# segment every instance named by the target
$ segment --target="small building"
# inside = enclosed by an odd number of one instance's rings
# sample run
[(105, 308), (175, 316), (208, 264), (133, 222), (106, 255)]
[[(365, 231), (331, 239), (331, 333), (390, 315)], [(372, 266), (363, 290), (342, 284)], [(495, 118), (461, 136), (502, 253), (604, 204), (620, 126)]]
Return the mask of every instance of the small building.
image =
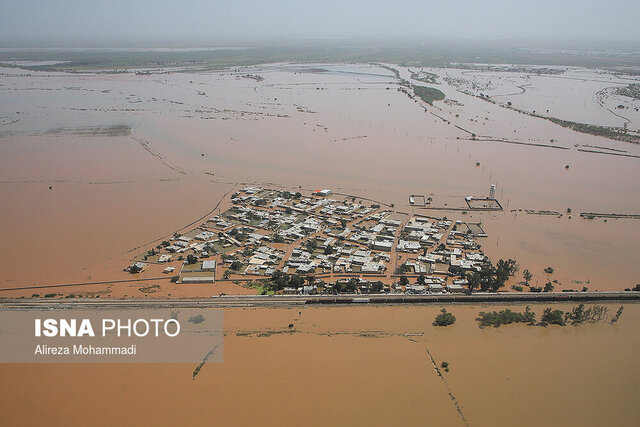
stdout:
[(166, 274), (167, 274), (171, 273), (175, 271), (175, 267), (169, 266), (164, 269), (163, 268), (163, 273)]
[(392, 248), (392, 242), (390, 241), (385, 241), (376, 240), (373, 244), (373, 249), (378, 250), (390, 252)]
[(398, 251), (411, 252), (415, 252), (421, 249), (420, 243), (419, 242), (411, 241), (399, 240), (398, 247)]
[(426, 286), (422, 285), (410, 285), (406, 287), (406, 292), (409, 294), (426, 294)]
[(458, 284), (448, 284), (447, 286), (447, 290), (452, 293), (462, 293), (464, 292), (464, 288), (462, 285)]
[(124, 267), (124, 271), (131, 273), (135, 273), (143, 271), (147, 266), (147, 264), (142, 262), (136, 262), (125, 268)]
[(212, 232), (208, 231), (202, 231), (202, 232), (198, 234), (195, 236), (193, 237), (197, 240), (206, 241), (214, 237), (216, 235)]
[(328, 189), (324, 189), (322, 190), (316, 190), (313, 194), (317, 196), (324, 197), (326, 197), (332, 194), (332, 191)]
[(202, 270), (207, 271), (215, 271), (216, 267), (216, 261), (214, 260), (206, 260), (202, 262)]
[(443, 290), (443, 286), (440, 284), (435, 283), (431, 283), (430, 285), (429, 283), (429, 291), (432, 292), (442, 292)]
[(309, 295), (317, 293), (315, 286), (304, 285), (302, 289), (302, 294), (307, 295)]

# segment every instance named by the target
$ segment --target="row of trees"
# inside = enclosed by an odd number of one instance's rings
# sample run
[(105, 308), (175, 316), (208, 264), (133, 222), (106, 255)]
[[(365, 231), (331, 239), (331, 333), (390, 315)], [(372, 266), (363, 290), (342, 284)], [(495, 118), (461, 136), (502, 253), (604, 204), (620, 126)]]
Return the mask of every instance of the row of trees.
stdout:
[(466, 279), (468, 282), (469, 291), (472, 292), (477, 289), (485, 292), (489, 291), (496, 292), (504, 286), (509, 277), (514, 275), (518, 270), (518, 266), (515, 260), (511, 259), (506, 260), (500, 259), (494, 267), (490, 262), (482, 266), (481, 271), (475, 271), (466, 274)]
[[(509, 309), (499, 311), (485, 312), (480, 312), (476, 319), (479, 323), (479, 327), (491, 326), (498, 327), (504, 324), (519, 323), (524, 323), (532, 325), (546, 326), (552, 324), (563, 326), (568, 324), (577, 325), (585, 323), (597, 323), (603, 321), (609, 320), (612, 324), (617, 322), (622, 315), (624, 307), (620, 306), (614, 315), (610, 317), (607, 313), (608, 311), (607, 307), (599, 305), (593, 305), (588, 307), (583, 304), (579, 304), (569, 311), (565, 312), (561, 310), (549, 307), (544, 310), (542, 314), (540, 323), (536, 323), (536, 316), (529, 306), (526, 307), (524, 312), (515, 312)], [(446, 326), (455, 323), (456, 319), (454, 315), (448, 312), (444, 307), (433, 322), (433, 326)]]
[[(304, 286), (305, 284), (312, 285), (315, 283), (315, 279), (310, 276), (306, 278), (302, 276), (295, 274), (290, 275), (277, 269), (269, 279), (263, 281), (263, 290), (276, 292), (281, 291), (286, 287), (297, 288)], [(338, 281), (332, 288), (334, 294), (343, 293), (351, 293), (356, 292), (361, 285), (360, 278), (353, 277), (345, 281)], [(370, 293), (381, 293), (384, 289), (384, 284), (380, 281), (367, 283), (367, 291)], [(324, 282), (320, 282), (322, 285)]]
[(480, 327), (489, 326), (499, 327), (503, 324), (520, 323), (527, 323), (532, 325), (536, 323), (536, 314), (533, 312), (528, 305), (523, 313), (513, 311), (509, 309), (502, 310), (498, 312), (497, 311), (489, 312), (480, 312), (478, 318), (475, 319), (480, 323)]
[[(296, 274), (290, 275), (279, 270), (276, 270), (271, 277), (271, 279), (265, 283), (265, 289), (276, 292), (282, 290), (286, 287), (291, 287), (296, 288), (300, 287), (304, 285), (306, 281), (302, 276)], [(313, 279), (309, 278), (310, 284), (311, 284)]]

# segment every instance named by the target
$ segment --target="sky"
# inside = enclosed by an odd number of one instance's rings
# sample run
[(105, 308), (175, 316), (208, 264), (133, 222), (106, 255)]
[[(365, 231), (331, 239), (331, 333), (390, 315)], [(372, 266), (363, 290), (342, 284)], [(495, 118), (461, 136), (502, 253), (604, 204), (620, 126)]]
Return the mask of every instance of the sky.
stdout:
[(340, 39), (493, 40), (552, 40), (594, 42), (640, 42), (640, 1), (636, 0), (392, 0), (228, 0), (107, 0), (0, 0), (0, 47), (54, 46), (116, 46), (139, 45), (153, 47), (175, 44), (211, 46), (236, 41), (291, 39), (295, 40)]

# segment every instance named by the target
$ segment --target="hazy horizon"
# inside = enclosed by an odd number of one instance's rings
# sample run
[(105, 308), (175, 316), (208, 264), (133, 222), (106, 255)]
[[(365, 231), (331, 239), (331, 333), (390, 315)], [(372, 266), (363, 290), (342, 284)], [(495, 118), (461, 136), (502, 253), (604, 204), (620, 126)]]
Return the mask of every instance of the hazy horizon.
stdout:
[(389, 41), (409, 41), (414, 43), (455, 42), (506, 44), (582, 46), (613, 47), (640, 46), (640, 31), (636, 28), (640, 15), (640, 3), (623, 0), (614, 0), (606, 3), (592, 0), (558, 2), (546, 0), (534, 2), (518, 0), (481, 1), (463, 0), (454, 3), (408, 0), (391, 3), (377, 0), (343, 2), (328, 0), (319, 5), (312, 2), (287, 0), (268, 1), (248, 0), (232, 2), (193, 0), (181, 3), (141, 0), (133, 4), (120, 0), (100, 4), (75, 0), (63, 0), (56, 2), (3, 0), (0, 4), (0, 46), (21, 48), (38, 47), (112, 47), (211, 46), (241, 43), (257, 44), (276, 43), (333, 42), (343, 40), (355, 40), (359, 43)]

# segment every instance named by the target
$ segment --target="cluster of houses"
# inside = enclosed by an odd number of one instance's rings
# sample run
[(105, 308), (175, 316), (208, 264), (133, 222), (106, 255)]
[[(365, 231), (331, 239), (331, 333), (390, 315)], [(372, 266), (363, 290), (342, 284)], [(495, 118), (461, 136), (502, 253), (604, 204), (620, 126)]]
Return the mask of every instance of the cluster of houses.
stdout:
[(233, 208), (223, 215), (228, 219), (260, 228), (266, 230), (272, 231), (274, 241), (282, 241), (291, 243), (319, 232), (329, 227), (337, 228), (345, 222), (353, 222), (366, 216), (378, 208), (368, 207), (358, 203), (346, 201), (341, 202), (326, 198), (332, 192), (328, 190), (320, 190), (313, 193), (316, 197), (305, 197), (298, 193), (294, 194), (283, 191), (267, 190), (257, 187), (247, 187), (234, 194), (232, 198)]
[(426, 217), (414, 216), (403, 228), (398, 243), (397, 250), (401, 252), (408, 252), (412, 253), (423, 252), (425, 248), (429, 248), (440, 243), (440, 242), (452, 223), (450, 220), (436, 220)]
[(341, 242), (332, 237), (322, 238), (314, 238), (313, 245), (300, 246), (295, 248), (287, 260), (283, 269), (284, 273), (309, 274), (344, 273), (377, 274), (385, 273), (390, 257), (388, 253), (378, 253), (364, 247), (346, 242)]
[[(345, 197), (340, 200), (329, 198), (331, 190), (320, 190), (307, 197), (299, 193), (254, 187), (246, 187), (232, 195), (232, 207), (182, 235), (177, 235), (158, 246), (159, 252), (144, 257), (125, 270), (132, 272), (142, 271), (149, 263), (166, 264), (178, 260), (183, 261), (179, 274), (179, 283), (209, 283), (215, 281), (216, 269), (225, 268), (224, 279), (234, 275), (270, 277), (279, 269), (286, 273), (312, 277), (358, 277), (364, 291), (378, 280), (388, 276), (388, 269), (393, 257), (402, 257), (401, 274), (420, 276), (419, 282), (404, 287), (392, 286), (390, 290), (417, 294), (429, 292), (461, 292), (466, 284), (464, 280), (447, 281), (448, 274), (454, 266), (458, 271), (479, 269), (487, 260), (474, 239), (484, 232), (479, 225), (415, 215), (408, 220), (391, 209), (381, 209), (379, 205), (366, 206), (352, 197)], [(176, 267), (169, 265), (162, 271), (172, 274)], [(221, 255), (221, 264), (209, 257)], [(286, 246), (298, 242), (296, 247)]]
[(350, 228), (346, 228), (334, 230), (334, 229), (327, 230), (327, 234), (331, 236), (340, 238), (365, 246), (374, 250), (381, 251), (390, 252), (393, 247), (397, 231), (402, 222), (398, 220), (390, 218), (391, 211), (385, 210), (373, 214), (366, 218), (366, 221), (355, 224)]
[(260, 246), (247, 255), (247, 266), (244, 271), (247, 274), (266, 276), (271, 276), (276, 270), (277, 265), (281, 262), (285, 254), (284, 252), (267, 246)]
[[(452, 293), (464, 293), (466, 283), (446, 283), (446, 281), (440, 277), (430, 277), (425, 278), (424, 284), (415, 284), (407, 286), (405, 292), (408, 294), (416, 294), (439, 293), (446, 291)], [(456, 282), (462, 282), (461, 280)]]

